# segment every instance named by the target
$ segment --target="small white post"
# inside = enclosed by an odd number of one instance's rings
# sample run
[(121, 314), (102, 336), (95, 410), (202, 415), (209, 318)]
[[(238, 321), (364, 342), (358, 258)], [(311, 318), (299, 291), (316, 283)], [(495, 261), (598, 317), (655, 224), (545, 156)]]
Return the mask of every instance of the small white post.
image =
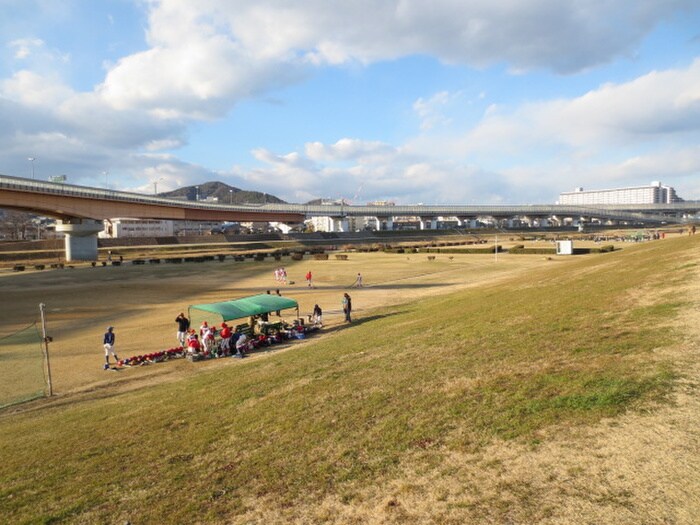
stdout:
[(494, 250), (495, 258), (495, 262), (498, 262), (498, 230), (496, 230), (495, 237), (495, 246)]

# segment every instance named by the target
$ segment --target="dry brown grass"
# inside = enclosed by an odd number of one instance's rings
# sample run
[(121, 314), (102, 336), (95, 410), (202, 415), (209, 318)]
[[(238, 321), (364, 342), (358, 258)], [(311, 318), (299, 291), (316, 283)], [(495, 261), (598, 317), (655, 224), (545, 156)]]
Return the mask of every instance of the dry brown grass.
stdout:
[[(250, 510), (235, 523), (442, 524), (481, 523), (546, 524), (667, 524), (690, 525), (697, 523), (700, 515), (700, 366), (700, 318), (697, 299), (700, 295), (700, 271), (695, 271), (695, 277), (681, 292), (694, 300), (693, 306), (677, 321), (676, 327), (685, 331), (686, 337), (682, 345), (663, 350), (664, 357), (672, 359), (684, 372), (670, 404), (603, 420), (599, 424), (543, 431), (532, 442), (498, 441), (473, 453), (445, 449), (428, 442), (401, 463), (405, 465), (398, 475), (388, 476), (374, 484), (348, 493), (335, 494), (281, 511), (279, 503), (273, 499), (262, 503), (252, 498), (245, 503)], [(446, 393), (456, 385), (445, 384)], [(479, 378), (463, 378), (469, 384)]]
[[(495, 440), (473, 451), (449, 449), (428, 440), (419, 443), (401, 459), (401, 468), (378, 478), (371, 486), (357, 486), (318, 498), (312, 493), (289, 507), (276, 496), (247, 495), (242, 503), (247, 510), (228, 523), (437, 523), (518, 523), (695, 524), (700, 513), (700, 399), (697, 388), (700, 381), (700, 313), (697, 308), (700, 295), (700, 269), (695, 258), (677, 262), (679, 266), (696, 264), (692, 279), (675, 289), (685, 303), (675, 325), (687, 334), (679, 345), (658, 350), (658, 358), (670, 359), (683, 373), (671, 402), (586, 425), (546, 427), (529, 440)], [(188, 304), (256, 293), (274, 284), (270, 274), (275, 262), (242, 265), (211, 263), (189, 267), (132, 267), (84, 270), (36, 274), (36, 280), (23, 276), (2, 276), (2, 285), (14, 307), (5, 304), (0, 313), (10, 326), (20, 326), (33, 316), (38, 301), (49, 304), (50, 320), (59, 402), (67, 403), (117, 394), (122, 391), (205, 371), (214, 366), (241, 366), (239, 361), (210, 362), (198, 367), (179, 361), (129, 370), (107, 377), (99, 368), (102, 360), (99, 342), (105, 325), (116, 325), (121, 351), (128, 354), (142, 348), (161, 348), (174, 342), (174, 316)], [(492, 256), (454, 256), (454, 261), (442, 256), (430, 263), (405, 255), (351, 254), (349, 261), (305, 261), (286, 265), (291, 275), (301, 275), (311, 268), (317, 288), (309, 291), (303, 284), (287, 288), (286, 293), (300, 300), (302, 311), (309, 311), (314, 302), (323, 304), (330, 329), (340, 324), (339, 297), (359, 270), (370, 287), (351, 291), (359, 314), (368, 309), (405, 302), (463, 287), (480, 287), (487, 292), (491, 283), (527, 272), (530, 287), (547, 280), (550, 266), (572, 264), (576, 258), (558, 258), (548, 261), (539, 256), (500, 256), (496, 265)], [(453, 378), (442, 387), (446, 396), (467, 389), (478, 377)], [(654, 305), (654, 289), (645, 289), (632, 303)], [(284, 387), (291, 390), (306, 383), (302, 380)], [(207, 290), (209, 283), (226, 283)], [(185, 275), (192, 268), (201, 273)]]
[[(352, 253), (347, 261), (306, 259), (298, 262), (290, 260), (240, 263), (232, 261), (182, 264), (109, 267), (88, 267), (17, 274), (7, 272), (0, 275), (4, 299), (0, 306), (0, 317), (3, 321), (0, 336), (11, 333), (38, 318), (38, 304), (43, 302), (47, 304), (48, 332), (55, 339), (50, 348), (55, 392), (60, 395), (99, 388), (133, 388), (155, 381), (167, 380), (193, 373), (193, 368), (182, 362), (126, 370), (106, 377), (101, 368), (103, 363), (102, 336), (107, 326), (114, 325), (117, 336), (117, 353), (124, 357), (166, 349), (176, 344), (174, 318), (191, 304), (220, 301), (281, 288), (281, 293), (299, 300), (301, 315), (311, 312), (315, 303), (322, 305), (326, 325), (330, 328), (342, 323), (341, 294), (347, 290), (353, 297), (355, 311), (358, 315), (367, 310), (507, 278), (517, 273), (539, 268), (546, 270), (547, 265), (572, 263), (573, 258), (545, 261), (539, 256), (500, 256), (497, 264), (492, 256), (480, 255), (440, 256), (429, 264), (424, 257), (373, 253)], [(284, 287), (273, 280), (273, 268), (284, 265), (295, 284)], [(366, 286), (361, 289), (349, 289), (357, 272), (362, 272)], [(302, 278), (309, 269), (313, 272), (315, 288), (309, 289)], [(196, 370), (204, 370), (220, 363), (205, 363)]]

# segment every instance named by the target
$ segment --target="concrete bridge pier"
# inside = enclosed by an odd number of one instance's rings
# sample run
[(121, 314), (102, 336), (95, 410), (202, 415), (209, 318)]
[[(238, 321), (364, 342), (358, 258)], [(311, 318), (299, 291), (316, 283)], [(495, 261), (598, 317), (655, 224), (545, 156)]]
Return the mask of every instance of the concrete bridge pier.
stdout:
[(462, 217), (458, 217), (459, 227), (467, 229), (474, 229), (479, 227), (478, 221), (476, 217), (460, 216)]
[(56, 222), (56, 231), (61, 232), (65, 234), (65, 241), (66, 261), (96, 261), (98, 257), (97, 234), (104, 229), (103, 222), (90, 219), (76, 219), (60, 220)]
[(331, 219), (331, 232), (345, 232), (349, 231), (349, 223), (347, 218), (340, 218), (336, 219)]
[(437, 219), (434, 217), (419, 217), (420, 225), (420, 230), (433, 230), (437, 229)]
[(393, 217), (376, 217), (376, 230), (393, 230)]

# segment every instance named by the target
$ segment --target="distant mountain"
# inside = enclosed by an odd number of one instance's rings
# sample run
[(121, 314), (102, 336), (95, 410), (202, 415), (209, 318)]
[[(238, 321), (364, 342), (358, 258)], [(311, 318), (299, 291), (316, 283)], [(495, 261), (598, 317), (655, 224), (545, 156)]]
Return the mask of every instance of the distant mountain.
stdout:
[(345, 199), (318, 198), (309, 201), (304, 204), (311, 205), (321, 205), (330, 204), (337, 205), (342, 203), (346, 205), (353, 203)]
[(233, 187), (221, 182), (216, 181), (212, 181), (196, 185), (181, 188), (168, 192), (162, 192), (157, 195), (169, 198), (178, 198), (190, 201), (195, 201), (198, 195), (200, 200), (205, 200), (209, 198), (216, 197), (221, 204), (242, 204), (249, 203), (253, 204), (274, 203), (284, 203), (286, 202), (273, 195), (255, 191), (248, 191)]

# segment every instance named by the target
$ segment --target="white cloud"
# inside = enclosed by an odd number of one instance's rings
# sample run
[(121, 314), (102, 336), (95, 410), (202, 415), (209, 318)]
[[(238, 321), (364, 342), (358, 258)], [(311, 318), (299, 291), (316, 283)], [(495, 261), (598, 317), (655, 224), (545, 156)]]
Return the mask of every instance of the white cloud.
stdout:
[(368, 141), (357, 139), (344, 138), (331, 145), (327, 145), (320, 142), (306, 143), (305, 148), (306, 156), (313, 160), (320, 161), (326, 160), (331, 161), (356, 160), (360, 162), (367, 162), (377, 158), (385, 158), (394, 154), (395, 149), (387, 144), (377, 141)]
[(46, 77), (28, 70), (20, 70), (11, 77), (1, 82), (0, 83), (0, 96), (31, 107), (39, 107), (50, 108), (62, 102), (73, 95), (73, 91), (69, 87), (62, 84), (59, 79), (52, 77)]
[(183, 141), (171, 138), (159, 140), (152, 140), (145, 145), (145, 149), (150, 152), (156, 152), (162, 150), (177, 149), (183, 145)]
[[(151, 153), (184, 145), (190, 121), (215, 119), (226, 115), (237, 102), (298, 81), (317, 66), (363, 64), (414, 55), (427, 55), (449, 63), (478, 67), (501, 62), (518, 71), (542, 69), (563, 73), (585, 70), (630, 52), (653, 26), (680, 9), (696, 7), (695, 0), (582, 1), (573, 3), (556, 0), (476, 0), (468, 2), (453, 0), (360, 0), (352, 2), (262, 0), (252, 1), (210, 0), (149, 0), (148, 5), (147, 48), (107, 65), (104, 80), (91, 92), (77, 92), (64, 81), (59, 68), (71, 58), (32, 38), (14, 40), (7, 46), (22, 67), (0, 82), (0, 120), (13, 125), (0, 127), (0, 159), (13, 158), (9, 172), (24, 173), (27, 155), (36, 156), (38, 170), (51, 155), (53, 170), (93, 180), (95, 172), (120, 170), (148, 179), (166, 177), (163, 188), (219, 176), (204, 167)], [(700, 112), (700, 60), (685, 69), (652, 72), (628, 83), (604, 85), (579, 97), (528, 103), (516, 108), (489, 105), (478, 125), (459, 137), (449, 136), (443, 129), (456, 119), (451, 107), (461, 94), (442, 91), (416, 100), (412, 108), (421, 121), (422, 136), (398, 145), (356, 137), (306, 143), (300, 152), (277, 154), (262, 146), (251, 153), (259, 165), (248, 173), (236, 167), (226, 176), (246, 187), (263, 189), (293, 201), (318, 196), (352, 196), (362, 187), (362, 199), (394, 198), (398, 201), (451, 202), (498, 201), (503, 195), (551, 202), (579, 176), (589, 181), (622, 180), (659, 173), (652, 178), (666, 181), (665, 173), (690, 180), (697, 171), (699, 152), (684, 143), (697, 140)]]
[(317, 142), (307, 144), (303, 154), (296, 152), (280, 155), (261, 149), (252, 152), (261, 165), (244, 176), (249, 186), (264, 187), (269, 191), (287, 200), (301, 202), (320, 197), (352, 199), (357, 194), (359, 203), (381, 199), (392, 199), (398, 202), (426, 202), (445, 203), (499, 201), (498, 192), (503, 189), (504, 178), (495, 173), (486, 173), (477, 168), (442, 160), (426, 155), (418, 155), (403, 148), (397, 148), (385, 143), (345, 138), (333, 144)]
[(514, 1), (475, 0), (467, 3), (454, 0), (360, 0), (352, 2), (331, 2), (323, 0), (290, 3), (284, 0), (203, 0), (195, 3), (178, 0), (154, 0), (146, 4), (150, 7), (147, 37), (149, 49), (123, 58), (111, 67), (99, 91), (114, 108), (142, 108), (162, 117), (212, 118), (223, 114), (238, 101), (299, 80), (305, 73), (305, 65), (335, 65), (353, 62), (364, 64), (418, 54), (431, 55), (444, 62), (474, 66), (505, 62), (514, 70), (545, 69), (568, 73), (600, 65), (627, 53), (660, 21), (683, 8), (696, 7), (693, 0), (645, 0), (610, 2), (594, 0), (572, 4), (558, 0)]
[(652, 72), (625, 83), (603, 85), (578, 97), (527, 103), (515, 108), (491, 106), (486, 109), (480, 122), (462, 135), (447, 135), (443, 133), (425, 133), (408, 141), (402, 151), (432, 159), (449, 158), (464, 165), (480, 166), (483, 171), (502, 173), (500, 194), (531, 202), (552, 202), (560, 192), (582, 185), (591, 188), (644, 184), (657, 180), (677, 185), (682, 198), (699, 199), (700, 149), (695, 146), (700, 138), (700, 58), (687, 67)]
[(43, 40), (38, 38), (24, 38), (11, 41), (6, 45), (13, 51), (13, 58), (16, 60), (26, 62), (31, 60), (36, 67), (54, 62), (66, 63), (70, 61), (70, 55), (66, 53), (62, 53), (54, 49), (49, 49)]
[(294, 5), (282, 0), (262, 0), (254, 2), (221, 1), (208, 1), (204, 9), (217, 11), (243, 46), (263, 57), (285, 57), (295, 52), (319, 62), (336, 63), (355, 60), (365, 63), (418, 53), (429, 54), (448, 62), (477, 65), (506, 60), (518, 69), (545, 68), (568, 72), (605, 62), (628, 51), (654, 24), (679, 8), (695, 6), (691, 0), (648, 0), (612, 2), (589, 1), (572, 4), (555, 0), (524, 1), (520, 0), (475, 0), (468, 2), (449, 0), (369, 0), (350, 2), (329, 2), (325, 0), (311, 0)]
[(8, 47), (14, 50), (14, 58), (20, 60), (26, 59), (36, 51), (41, 49), (45, 46), (43, 40), (36, 38), (27, 38), (21, 39), (14, 40), (8, 43)]
[(446, 91), (442, 91), (435, 94), (427, 100), (421, 97), (413, 103), (413, 109), (421, 120), (420, 128), (423, 130), (429, 130), (440, 125), (447, 125), (452, 121), (442, 113), (444, 109), (453, 99), (459, 95), (452, 95)]
[(509, 114), (504, 108), (489, 109), (480, 123), (464, 137), (453, 144), (453, 150), (468, 152), (499, 151), (516, 155), (534, 148), (552, 147), (606, 149), (614, 144), (620, 147), (654, 143), (669, 137), (675, 140), (700, 132), (700, 58), (686, 68), (652, 72), (624, 84), (607, 84), (576, 98), (525, 104)]

